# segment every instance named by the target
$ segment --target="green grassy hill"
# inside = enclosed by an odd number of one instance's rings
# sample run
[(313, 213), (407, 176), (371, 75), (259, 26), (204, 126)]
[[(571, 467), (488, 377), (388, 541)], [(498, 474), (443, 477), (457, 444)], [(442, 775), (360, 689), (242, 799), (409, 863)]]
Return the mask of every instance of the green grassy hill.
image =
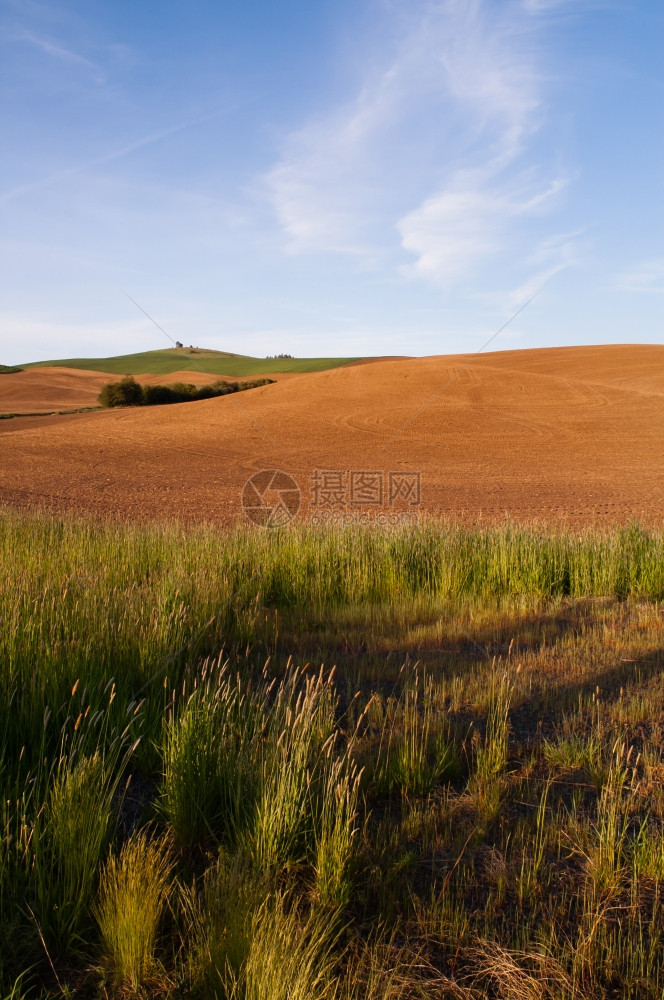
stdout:
[(181, 370), (200, 370), (213, 375), (251, 376), (277, 372), (314, 372), (339, 367), (362, 359), (356, 358), (294, 358), (264, 359), (205, 349), (172, 348), (109, 358), (87, 358), (54, 360), (25, 364), (22, 368), (49, 367), (55, 366), (112, 373), (137, 375), (144, 374), (166, 375)]

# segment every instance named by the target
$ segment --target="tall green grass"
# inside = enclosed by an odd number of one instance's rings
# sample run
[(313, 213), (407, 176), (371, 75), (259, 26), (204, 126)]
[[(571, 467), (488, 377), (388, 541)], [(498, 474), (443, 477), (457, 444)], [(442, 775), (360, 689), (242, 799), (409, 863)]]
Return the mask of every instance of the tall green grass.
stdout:
[(664, 535), (634, 527), (601, 533), (550, 533), (514, 526), (479, 531), (434, 524), (394, 531), (291, 528), (276, 532), (106, 524), (2, 512), (0, 527), (0, 995), (147, 996), (269, 1000), (290, 997), (332, 998), (553, 997), (559, 1000), (659, 997), (664, 989), (663, 879), (664, 741), (661, 705), (664, 574)]
[(42, 723), (42, 706), (60, 703), (78, 679), (89, 688), (114, 678), (120, 694), (139, 691), (174, 674), (181, 665), (230, 643), (260, 645), (269, 653), (278, 633), (277, 612), (296, 608), (301, 630), (330, 608), (370, 606), (407, 606), (422, 600), (449, 607), (462, 600), (483, 602), (528, 595), (539, 598), (607, 596), (664, 599), (664, 536), (634, 526), (605, 533), (550, 533), (513, 527), (479, 530), (429, 524), (402, 530), (293, 528), (275, 532), (236, 531), (226, 535), (212, 527), (144, 526), (88, 523), (45, 516), (23, 517), (4, 510), (0, 515), (0, 695), (3, 709), (10, 703), (23, 732), (37, 732)]
[(273, 870), (305, 859), (312, 836), (310, 798), (324, 755), (324, 747), (334, 731), (334, 697), (329, 678), (320, 671), (317, 675), (307, 676), (294, 669), (279, 686), (269, 716), (269, 721), (261, 754), (259, 786), (254, 823), (247, 840), (247, 846), (258, 870)]
[(62, 761), (54, 774), (43, 811), (39, 814), (32, 833), (33, 868), (37, 901), (37, 918), (50, 955), (60, 957), (85, 950), (91, 925), (90, 909), (101, 860), (110, 838), (113, 816), (112, 801), (117, 788), (118, 776), (98, 752), (91, 757), (83, 757), (73, 763)]
[(300, 915), (290, 899), (278, 894), (274, 899), (263, 904), (254, 914), (251, 930), (251, 942), (248, 953), (239, 975), (230, 977), (226, 994), (230, 1000), (334, 1000), (337, 991), (333, 973), (335, 964), (334, 946), (339, 931), (327, 913), (312, 911), (304, 917)]
[(262, 741), (267, 722), (266, 686), (253, 687), (250, 683), (230, 674), (226, 665), (217, 661), (206, 661), (194, 689), (181, 708), (176, 704), (169, 713), (163, 740), (164, 769), (161, 798), (161, 812), (171, 825), (177, 844), (191, 846), (207, 842), (235, 844), (250, 823), (255, 808)]
[(150, 840), (144, 833), (127, 841), (118, 855), (109, 858), (102, 872), (97, 913), (102, 945), (102, 967), (112, 987), (119, 991), (127, 990), (135, 993), (151, 981), (159, 982), (161, 970), (156, 954), (158, 932), (169, 892), (171, 863), (167, 843), (163, 840)]
[(315, 832), (315, 858), (314, 863), (317, 896), (323, 904), (336, 909), (345, 907), (351, 899), (353, 875), (352, 868), (355, 855), (355, 841), (359, 833), (359, 801), (362, 772), (348, 753), (334, 754), (330, 752), (322, 769), (320, 802)]

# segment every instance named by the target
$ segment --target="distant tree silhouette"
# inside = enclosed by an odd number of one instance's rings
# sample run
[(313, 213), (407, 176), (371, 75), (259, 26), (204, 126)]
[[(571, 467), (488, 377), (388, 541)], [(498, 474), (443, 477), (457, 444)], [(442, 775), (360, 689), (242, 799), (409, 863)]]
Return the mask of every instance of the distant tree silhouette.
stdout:
[(118, 407), (148, 405), (159, 405), (208, 399), (265, 385), (271, 384), (273, 380), (265, 378), (242, 382), (217, 382), (198, 387), (192, 384), (182, 383), (174, 383), (167, 385), (154, 385), (142, 386), (131, 376), (126, 376), (120, 382), (107, 384), (102, 389), (98, 398), (101, 405), (105, 407)]
[(144, 400), (142, 387), (132, 376), (128, 375), (123, 378), (120, 382), (107, 384), (102, 389), (98, 398), (102, 406), (109, 407), (119, 407), (143, 405)]

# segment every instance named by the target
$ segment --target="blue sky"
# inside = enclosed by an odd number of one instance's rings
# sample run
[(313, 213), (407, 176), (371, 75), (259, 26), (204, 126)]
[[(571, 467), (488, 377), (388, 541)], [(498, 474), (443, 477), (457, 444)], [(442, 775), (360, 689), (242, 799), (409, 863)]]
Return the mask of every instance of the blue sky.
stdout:
[(256, 356), (288, 351), (298, 356), (432, 354), (477, 350), (534, 292), (538, 296), (492, 344), (491, 349), (613, 342), (661, 342), (664, 296), (664, 4), (650, 0), (492, 0), (312, 0), (229, 3), (165, 0), (157, 4), (1, 0), (0, 5), (0, 254), (0, 362), (118, 354), (170, 345), (126, 297), (130, 295), (177, 340)]

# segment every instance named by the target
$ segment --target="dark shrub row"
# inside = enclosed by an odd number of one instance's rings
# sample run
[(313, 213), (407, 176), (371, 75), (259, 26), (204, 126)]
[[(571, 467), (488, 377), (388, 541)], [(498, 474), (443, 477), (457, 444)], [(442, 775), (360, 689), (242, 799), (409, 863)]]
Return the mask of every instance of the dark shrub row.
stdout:
[(264, 378), (245, 382), (216, 382), (203, 386), (181, 383), (175, 383), (168, 385), (154, 385), (142, 386), (131, 376), (125, 376), (121, 381), (104, 385), (98, 397), (99, 403), (105, 407), (119, 407), (149, 405), (159, 405), (186, 402), (212, 398), (272, 383), (273, 380)]

